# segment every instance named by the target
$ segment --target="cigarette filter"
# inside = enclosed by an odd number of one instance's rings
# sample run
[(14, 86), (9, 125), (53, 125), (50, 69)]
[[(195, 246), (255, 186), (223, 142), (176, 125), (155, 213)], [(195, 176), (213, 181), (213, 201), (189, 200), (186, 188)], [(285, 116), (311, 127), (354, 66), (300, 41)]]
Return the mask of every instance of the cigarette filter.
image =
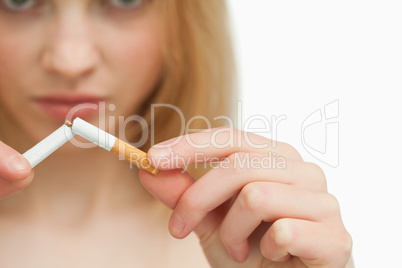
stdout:
[(108, 133), (85, 121), (77, 117), (73, 122), (71, 127), (73, 133), (83, 137), (84, 138), (113, 153), (135, 165), (155, 175), (158, 173), (158, 170), (150, 164), (146, 153), (138, 149), (123, 141)]

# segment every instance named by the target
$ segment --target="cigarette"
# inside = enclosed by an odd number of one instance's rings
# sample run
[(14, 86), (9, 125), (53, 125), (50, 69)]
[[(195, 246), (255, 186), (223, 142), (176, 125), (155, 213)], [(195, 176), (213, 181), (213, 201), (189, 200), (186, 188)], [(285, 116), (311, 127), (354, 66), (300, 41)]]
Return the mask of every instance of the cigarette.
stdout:
[(36, 145), (23, 154), (23, 155), (29, 162), (32, 168), (33, 168), (41, 162), (60, 147), (66, 143), (69, 139), (73, 137), (74, 135), (71, 129), (67, 125), (63, 125), (51, 134)]
[(78, 135), (90, 141), (124, 159), (140, 168), (145, 170), (149, 172), (154, 175), (158, 174), (158, 170), (152, 166), (147, 157), (146, 153), (138, 149), (108, 133), (85, 121), (77, 117), (72, 123), (66, 122), (71, 128), (73, 133)]

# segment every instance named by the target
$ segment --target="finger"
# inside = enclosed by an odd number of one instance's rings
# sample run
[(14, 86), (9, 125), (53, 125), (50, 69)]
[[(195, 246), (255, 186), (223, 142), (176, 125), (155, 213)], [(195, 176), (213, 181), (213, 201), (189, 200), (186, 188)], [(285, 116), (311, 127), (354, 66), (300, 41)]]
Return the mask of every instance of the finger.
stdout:
[(243, 188), (227, 214), (221, 226), (221, 238), (228, 251), (236, 260), (241, 261), (246, 260), (249, 250), (249, 245), (248, 238), (262, 222), (273, 222), (281, 218), (292, 218), (303, 219), (311, 221), (323, 220), (327, 217), (333, 217), (329, 208), (332, 206), (333, 199), (327, 194), (305, 190), (292, 186), (275, 183), (254, 182), (247, 185)]
[(139, 177), (144, 187), (156, 198), (171, 209), (175, 208), (177, 203), (181, 196), (195, 181), (190, 175), (182, 170), (176, 169), (175, 170), (161, 171), (156, 175), (153, 175), (145, 171), (140, 169)]
[(27, 159), (26, 159), (19, 153), (12, 148), (0, 141), (0, 178), (4, 180), (24, 180), (30, 175), (31, 171), (31, 167)]
[[(155, 176), (143, 170), (140, 170), (139, 177), (144, 187), (155, 197), (171, 209), (175, 209), (179, 200), (182, 196), (195, 181), (190, 175), (182, 170), (177, 170), (161, 171)], [(221, 220), (224, 214), (218, 209), (204, 217), (203, 222), (194, 230), (201, 240), (210, 230), (214, 230)], [(181, 238), (185, 237), (178, 237), (177, 234), (183, 227), (181, 218), (177, 218), (177, 214), (173, 214), (169, 223), (169, 230), (174, 237)], [(221, 209), (225, 209), (223, 205)]]
[(159, 169), (170, 169), (181, 168), (193, 163), (206, 162), (216, 162), (236, 152), (245, 152), (266, 153), (270, 152), (275, 155), (281, 156), (290, 159), (294, 159), (301, 160), (301, 156), (294, 148), (287, 144), (273, 141), (258, 135), (230, 128), (219, 128), (215, 129), (210, 129), (196, 133), (189, 134), (178, 137), (153, 146), (148, 152), (148, 156), (155, 167)]
[(309, 267), (345, 267), (349, 259), (352, 246), (352, 241), (349, 235), (343, 227), (343, 225), (334, 226), (298, 219), (292, 219), (284, 218), (275, 222), (263, 237), (260, 244), (261, 251), (265, 258), (273, 261), (280, 262), (286, 261), (292, 256), (297, 256), (303, 263)]
[(28, 176), (28, 177), (23, 180), (10, 180), (0, 179), (0, 199), (2, 199), (11, 195), (19, 191), (27, 186), (31, 183), (34, 176), (34, 172), (32, 171)]
[[(291, 184), (293, 178), (300, 178), (301, 181), (305, 180), (308, 181), (313, 166), (307, 165), (302, 169), (296, 161), (283, 171), (278, 170), (258, 169), (253, 168), (247, 169), (243, 169), (239, 167), (226, 168), (220, 167), (212, 170), (197, 181), (186, 191), (180, 199), (175, 210), (174, 214), (183, 220), (187, 226), (179, 236), (185, 236), (211, 211), (239, 192), (244, 186), (252, 182), (258, 181), (265, 182), (287, 183)], [(299, 188), (303, 189), (303, 185)], [(323, 188), (321, 192), (325, 192)]]
[[(292, 185), (307, 189), (326, 192), (327, 186), (324, 173), (316, 164), (288, 159), (284, 159), (279, 166), (278, 163), (282, 159), (268, 158), (262, 154), (244, 152), (232, 154), (204, 175), (195, 186), (194, 192), (198, 192), (201, 195), (211, 195), (214, 197), (220, 197), (223, 193), (218, 193), (212, 194), (211, 191), (225, 191), (229, 196), (222, 197), (226, 200), (245, 185), (253, 181), (264, 181), (275, 182)], [(204, 193), (206, 189), (209, 193)], [(213, 189), (210, 188), (214, 185)]]

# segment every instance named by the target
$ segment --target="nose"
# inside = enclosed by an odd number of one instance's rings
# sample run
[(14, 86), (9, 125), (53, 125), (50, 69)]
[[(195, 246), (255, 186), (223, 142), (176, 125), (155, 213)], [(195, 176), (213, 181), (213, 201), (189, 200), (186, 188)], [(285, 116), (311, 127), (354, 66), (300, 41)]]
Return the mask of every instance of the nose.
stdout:
[(47, 43), (41, 57), (42, 65), (46, 71), (57, 74), (65, 78), (74, 80), (85, 76), (93, 72), (96, 68), (99, 62), (99, 55), (89, 29), (87, 25), (81, 19), (79, 24), (76, 17), (75, 19), (65, 20), (60, 20), (54, 23), (50, 28), (51, 29), (48, 33)]

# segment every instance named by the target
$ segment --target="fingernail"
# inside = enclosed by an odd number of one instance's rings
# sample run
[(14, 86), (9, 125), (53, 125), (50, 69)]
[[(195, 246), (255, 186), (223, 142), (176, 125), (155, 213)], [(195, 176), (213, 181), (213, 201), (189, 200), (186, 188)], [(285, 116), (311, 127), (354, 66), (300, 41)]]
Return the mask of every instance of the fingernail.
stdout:
[(165, 158), (170, 158), (173, 152), (171, 148), (171, 147), (158, 148), (156, 145), (149, 150), (148, 155), (152, 158), (156, 159)]
[(247, 242), (236, 245), (232, 245), (230, 249), (227, 250), (232, 259), (239, 263), (240, 263), (244, 262), (247, 258), (249, 254), (249, 245)]
[(158, 146), (163, 147), (170, 146), (171, 146), (177, 143), (178, 142), (174, 142), (178, 139), (177, 138), (173, 138), (168, 140), (167, 140), (159, 143), (154, 146)]
[(175, 237), (180, 237), (183, 231), (185, 226), (183, 221), (180, 217), (180, 216), (175, 213), (173, 213), (173, 214), (170, 221), (170, 228), (171, 234)]
[(169, 169), (173, 168), (172, 163), (173, 155), (173, 151), (171, 147), (159, 148), (157, 146), (153, 146), (148, 152), (148, 158), (152, 164), (154, 166), (159, 169)]
[(17, 154), (14, 154), (7, 159), (7, 165), (10, 170), (10, 171), (17, 172), (21, 172), (30, 169), (30, 165), (27, 159), (24, 158), (24, 157)]
[(183, 136), (179, 136), (179, 137), (174, 138), (158, 143), (154, 145), (153, 144), (153, 148), (168, 148), (178, 144), (183, 138)]

